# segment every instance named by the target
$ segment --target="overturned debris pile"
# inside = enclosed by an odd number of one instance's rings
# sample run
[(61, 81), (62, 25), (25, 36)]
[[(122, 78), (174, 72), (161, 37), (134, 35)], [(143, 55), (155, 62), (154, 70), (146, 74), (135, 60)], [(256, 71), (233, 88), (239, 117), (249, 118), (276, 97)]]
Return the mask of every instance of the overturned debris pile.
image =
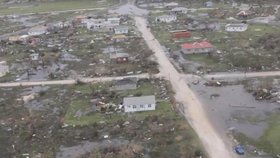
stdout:
[(277, 93), (278, 92), (272, 89), (259, 88), (257, 89), (253, 92), (253, 96), (254, 96), (256, 100), (265, 100), (278, 99), (276, 98), (280, 95)]

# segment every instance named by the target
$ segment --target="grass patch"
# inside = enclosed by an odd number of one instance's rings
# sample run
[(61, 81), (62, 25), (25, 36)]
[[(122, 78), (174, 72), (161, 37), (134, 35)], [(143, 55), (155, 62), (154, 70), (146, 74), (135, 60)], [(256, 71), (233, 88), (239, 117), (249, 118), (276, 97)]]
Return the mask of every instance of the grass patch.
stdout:
[(280, 115), (275, 114), (270, 117), (269, 122), (270, 126), (269, 127), (266, 131), (264, 135), (264, 136), (261, 137), (261, 141), (264, 142), (269, 142), (271, 148), (269, 148), (274, 155), (279, 154), (280, 148), (280, 119)]
[(137, 95), (139, 96), (144, 95), (142, 96), (149, 95), (154, 95), (155, 91), (155, 87), (149, 82), (142, 82), (141, 84), (140, 82), (137, 88), (138, 89), (132, 90), (119, 91), (117, 92), (121, 97), (125, 97), (130, 95), (137, 96)]
[(105, 121), (109, 123), (111, 123), (115, 122), (119, 120), (124, 116), (116, 114), (110, 115), (111, 116), (102, 113), (96, 112), (91, 112), (87, 114), (80, 116), (82, 117), (77, 117), (78, 112), (79, 113), (83, 113), (91, 109), (91, 105), (89, 101), (89, 100), (84, 99), (80, 99), (78, 100), (74, 100), (70, 103), (70, 107), (68, 109), (66, 114), (64, 118), (65, 120), (63, 121), (67, 124), (76, 125), (82, 125), (80, 126), (88, 125), (100, 122), (101, 121)]
[(211, 69), (213, 71), (226, 71), (229, 67), (229, 65), (228, 64), (219, 62), (219, 61), (218, 57), (206, 55), (204, 54), (192, 54), (188, 55), (183, 55), (185, 59), (191, 61), (196, 62), (202, 65), (203, 65), (205, 70), (207, 69)]
[(81, 92), (83, 94), (91, 94), (93, 89), (90, 85), (89, 85), (83, 84), (85, 85), (77, 85), (75, 86), (75, 90)]
[(154, 111), (149, 111), (139, 112), (132, 114), (137, 120), (142, 120), (149, 116), (158, 116), (163, 115), (167, 116), (172, 119), (176, 117), (176, 114), (171, 107), (170, 103), (168, 102), (158, 102), (156, 106), (156, 110)]
[(277, 154), (279, 154), (280, 148), (280, 139), (279, 135), (280, 131), (280, 117), (279, 112), (278, 114), (274, 114), (270, 116), (268, 120), (269, 126), (266, 130), (264, 135), (259, 138), (258, 140), (254, 140), (241, 133), (238, 133), (234, 136), (243, 144), (248, 144), (253, 145), (259, 149), (264, 150), (266, 153), (271, 154), (271, 155), (276, 157)]
[(14, 75), (10, 73), (9, 73), (4, 76), (0, 77), (0, 82), (10, 82), (14, 80), (15, 80), (15, 75)]
[(52, 1), (36, 3), (26, 3), (19, 5), (10, 5), (9, 7), (5, 8), (1, 8), (0, 13), (0, 15), (20, 14), (34, 13), (38, 13), (54, 11), (63, 11), (68, 10), (83, 9), (87, 9), (103, 7), (107, 7), (118, 3), (118, 0), (106, 0), (102, 2), (95, 0), (78, 0), (80, 1), (72, 0), (60, 0), (58, 1)]
[(117, 113), (116, 113), (109, 115), (99, 112), (92, 112), (80, 117), (76, 117), (78, 113), (83, 113), (88, 110), (89, 110), (91, 106), (89, 100), (83, 99), (75, 100), (74, 100), (70, 103), (70, 107), (68, 109), (64, 118), (64, 122), (67, 124), (76, 125), (82, 125), (80, 126), (88, 125), (102, 121), (106, 121), (108, 123), (113, 123), (118, 121), (121, 120), (127, 119), (128, 117), (132, 117), (138, 120), (143, 120), (147, 117), (152, 116), (163, 116), (163, 115), (172, 119), (177, 117), (175, 116), (177, 116), (175, 112), (173, 111), (169, 102), (161, 102), (157, 103), (156, 110), (152, 111), (136, 112), (131, 114)]
[(208, 55), (194, 54), (192, 55), (185, 55), (185, 58), (188, 60), (195, 61), (201, 63), (207, 64), (208, 65), (212, 65), (218, 62), (216, 61), (212, 58), (212, 57)]
[[(263, 68), (268, 69), (274, 69), (274, 65), (279, 65), (278, 61), (274, 58), (275, 54), (274, 52), (264, 51), (256, 49), (254, 45), (260, 45), (257, 42), (260, 38), (268, 34), (272, 34), (276, 32), (280, 32), (280, 28), (274, 26), (263, 24), (249, 24), (247, 31), (243, 32), (226, 32), (224, 27), (221, 26), (220, 30), (206, 31), (191, 31), (192, 37), (183, 39), (173, 39), (170, 30), (179, 29), (183, 29), (182, 22), (187, 17), (183, 17), (177, 16), (181, 23), (162, 23), (160, 24), (153, 22), (154, 18), (153, 19), (154, 15), (151, 15), (150, 20), (152, 31), (155, 36), (159, 41), (163, 45), (170, 49), (172, 51), (176, 51), (180, 50), (180, 45), (187, 42), (190, 43), (205, 40), (207, 40), (214, 45), (217, 49), (221, 51), (221, 54), (217, 55), (216, 58), (212, 58), (206, 57), (202, 55), (192, 56), (188, 58), (191, 61), (193, 61), (203, 65), (208, 69), (212, 69), (214, 71), (226, 71), (233, 68), (238, 69), (250, 68), (253, 70), (259, 70)], [(227, 23), (231, 23), (225, 20), (221, 20), (218, 22)]]

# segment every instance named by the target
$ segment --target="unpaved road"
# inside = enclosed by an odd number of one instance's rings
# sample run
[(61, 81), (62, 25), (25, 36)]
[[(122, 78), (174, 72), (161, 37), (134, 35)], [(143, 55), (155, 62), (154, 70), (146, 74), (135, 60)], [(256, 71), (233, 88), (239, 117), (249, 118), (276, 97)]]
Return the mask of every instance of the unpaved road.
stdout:
[(54, 11), (38, 12), (34, 13), (34, 12), (29, 13), (25, 13), (21, 14), (20, 13), (18, 14), (4, 15), (0, 15), (0, 17), (12, 16), (16, 15), (21, 16), (25, 16), (37, 14), (48, 14), (52, 13), (50, 14), (61, 13), (75, 12), (86, 11), (91, 11), (100, 10), (104, 10), (108, 8), (101, 7), (99, 8), (95, 8), (79, 9), (64, 10), (58, 11)]
[(220, 79), (218, 78), (224, 79), (222, 78), (228, 79), (226, 78), (231, 79), (231, 78), (234, 79), (251, 78), (258, 77), (263, 77), (276, 76), (280, 76), (280, 71), (268, 71), (266, 72), (246, 72), (248, 73), (240, 72), (236, 72), (222, 73), (218, 73), (205, 75), (202, 77), (209, 79), (213, 78), (217, 78)]
[(186, 114), (185, 116), (188, 120), (197, 133), (201, 140), (210, 157), (213, 158), (231, 158), (235, 157), (235, 156), (231, 149), (233, 147), (225, 145), (226, 143), (213, 127), (210, 122), (207, 115), (202, 106), (202, 105), (197, 97), (192, 91), (181, 77), (179, 73), (173, 66), (165, 55), (164, 51), (159, 43), (154, 37), (150, 31), (146, 26), (146, 20), (142, 17), (134, 17), (135, 21), (136, 21), (136, 25), (142, 34), (143, 37), (147, 43), (150, 49), (154, 51), (159, 64), (159, 68), (161, 73), (165, 78), (171, 82), (173, 88), (176, 93), (176, 99), (184, 104)]
[[(69, 79), (65, 80), (61, 80), (45, 81), (28, 81), (16, 82), (0, 83), (0, 87), (10, 87), (27, 86), (32, 86), (49, 85), (64, 85), (71, 84), (75, 84), (78, 82), (74, 79)], [(132, 75), (127, 76), (109, 77), (91, 78), (79, 78), (79, 80), (85, 83), (98, 82), (102, 82), (115, 80), (119, 80), (130, 77), (135, 78), (141, 79), (142, 78), (149, 78), (149, 74), (145, 73), (146, 74)]]

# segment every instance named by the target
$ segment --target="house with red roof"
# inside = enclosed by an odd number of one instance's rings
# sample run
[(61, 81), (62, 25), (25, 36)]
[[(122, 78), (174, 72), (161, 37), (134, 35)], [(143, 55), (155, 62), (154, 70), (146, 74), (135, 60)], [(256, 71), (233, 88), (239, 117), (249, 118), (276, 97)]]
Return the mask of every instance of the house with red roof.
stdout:
[(207, 41), (203, 41), (201, 42), (189, 43), (185, 43), (181, 45), (181, 51), (185, 54), (204, 54), (208, 53), (208, 54), (214, 51), (215, 49), (215, 48), (212, 44)]

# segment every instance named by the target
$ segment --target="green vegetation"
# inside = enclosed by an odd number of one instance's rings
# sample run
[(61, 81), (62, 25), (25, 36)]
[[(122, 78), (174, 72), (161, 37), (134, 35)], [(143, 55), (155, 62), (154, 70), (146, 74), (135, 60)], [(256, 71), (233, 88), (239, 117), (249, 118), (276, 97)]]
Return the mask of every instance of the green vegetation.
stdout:
[(269, 120), (269, 127), (266, 131), (264, 135), (264, 136), (261, 137), (261, 141), (264, 142), (269, 142), (270, 145), (267, 147), (266, 147), (269, 152), (269, 150), (276, 155), (277, 154), (279, 154), (280, 148), (280, 139), (279, 135), (280, 131), (280, 116), (279, 114), (275, 114), (271, 116)]
[(72, 0), (57, 0), (59, 1), (55, 1), (41, 2), (40, 3), (34, 2), (25, 3), (18, 5), (11, 5), (6, 8), (4, 8), (4, 7), (0, 9), (0, 15), (22, 14), (34, 13), (38, 13), (56, 11), (76, 10), (77, 9), (90, 9), (107, 7), (111, 5), (117, 4), (120, 1), (116, 0), (107, 0), (103, 1), (91, 0), (78, 0), (80, 1)]
[(81, 125), (79, 126), (90, 125), (95, 123), (99, 123), (100, 121), (104, 121), (107, 123), (115, 123), (121, 120), (125, 120), (129, 119), (133, 118), (137, 120), (143, 120), (147, 117), (152, 116), (167, 116), (171, 118), (176, 118), (177, 116), (175, 112), (173, 111), (169, 102), (161, 102), (157, 103), (157, 106), (155, 111), (151, 111), (139, 112), (131, 114), (129, 114), (129, 118), (127, 114), (107, 114), (99, 112), (92, 112), (80, 117), (75, 115), (79, 113), (83, 113), (90, 109), (91, 107), (91, 103), (90, 105), (89, 101), (82, 99), (84, 100), (73, 100), (70, 105), (64, 118), (64, 122), (67, 124), (74, 125)]
[(0, 77), (0, 82), (6, 82), (13, 81), (15, 79), (15, 75), (14, 75), (10, 73), (9, 73), (4, 76)]
[(116, 92), (122, 97), (123, 97), (130, 95), (134, 95), (132, 96), (139, 95), (153, 95), (156, 91), (156, 89), (154, 88), (157, 88), (150, 83), (148, 82), (142, 82), (144, 83), (140, 83), (137, 89), (133, 90), (120, 91)]
[[(182, 26), (187, 18), (185, 15), (178, 15), (178, 22), (174, 23), (167, 23), (157, 24), (153, 22), (156, 16), (159, 16), (159, 13), (150, 15), (149, 19), (151, 23), (152, 32), (159, 41), (162, 44), (168, 48), (172, 51), (177, 51), (181, 49), (180, 45), (186, 42), (190, 43), (205, 40), (207, 40), (215, 46), (220, 53), (213, 56), (198, 55), (190, 56), (185, 56), (187, 60), (193, 61), (200, 64), (203, 68), (207, 69), (211, 69), (214, 71), (226, 71), (229, 69), (238, 69), (242, 70), (246, 69), (257, 70), (267, 70), (275, 68), (276, 66), (280, 66), (277, 58), (275, 58), (275, 52), (269, 50), (263, 50), (259, 42), (260, 38), (270, 34), (275, 34), (276, 32), (280, 32), (280, 28), (273, 26), (265, 24), (249, 24), (248, 30), (244, 32), (229, 32), (225, 31), (224, 26), (221, 26), (220, 30), (207, 31), (201, 30), (195, 31), (191, 31), (192, 37), (183, 39), (173, 39), (170, 31), (178, 29), (180, 30), (187, 28)], [(222, 19), (216, 19), (215, 23), (230, 23), (229, 21)], [(206, 23), (202, 21), (197, 21), (202, 23)], [(208, 23), (211, 23), (210, 19)]]
[[(106, 115), (105, 111), (101, 112), (94, 112), (90, 109), (92, 109), (92, 105), (89, 100), (89, 96), (93, 94), (105, 94), (108, 89), (112, 83), (110, 82), (105, 82), (107, 83), (88, 85), (86, 84), (71, 86), (71, 90), (86, 96), (82, 97), (76, 97), (72, 98), (70, 105), (68, 109), (64, 118), (64, 122), (67, 124), (80, 125), (88, 125), (102, 121), (111, 122), (109, 123), (115, 122), (122, 119), (124, 119), (128, 116), (120, 114), (116, 114)], [(121, 102), (122, 98), (130, 95), (135, 96), (148, 95), (152, 95), (156, 92), (156, 88), (149, 82), (142, 81), (139, 84), (138, 88), (135, 90), (117, 91), (114, 98), (113, 96), (108, 102)], [(156, 111), (139, 113), (135, 113), (135, 118), (143, 119), (148, 116), (153, 115), (166, 114), (164, 113), (171, 112), (174, 114), (171, 110), (170, 104), (166, 102), (159, 103)], [(111, 107), (111, 111), (112, 109), (114, 107)], [(109, 110), (110, 112), (110, 107)]]
[[(84, 100), (76, 100), (72, 101), (69, 108), (68, 109), (64, 119), (66, 124), (77, 125), (88, 125), (102, 121), (106, 120), (106, 121), (111, 123), (111, 121), (118, 121), (118, 118), (117, 120), (115, 116), (114, 118), (114, 119), (107, 118), (105, 114), (99, 113), (98, 112), (94, 113), (93, 112), (85, 115), (83, 113), (87, 111), (85, 110), (90, 110), (89, 108), (91, 107), (89, 102), (88, 101), (83, 99)], [(79, 111), (83, 116), (76, 116)], [(116, 116), (118, 115), (114, 115)]]
[(263, 150), (266, 152), (275, 156), (278, 154), (279, 154), (280, 148), (280, 139), (279, 135), (280, 131), (280, 117), (279, 113), (275, 113), (270, 116), (268, 120), (269, 126), (266, 130), (263, 136), (261, 136), (258, 140), (254, 140), (241, 133), (236, 134), (235, 137), (243, 144), (248, 144), (253, 145), (259, 149)]
[(157, 106), (155, 111), (151, 111), (139, 112), (133, 114), (133, 117), (138, 120), (142, 120), (149, 116), (159, 116), (163, 115), (167, 116), (172, 119), (172, 118), (176, 118), (177, 116), (177, 115), (172, 108), (172, 107), (169, 102), (161, 102), (157, 103)]
[(206, 55), (202, 55), (194, 54), (192, 55), (186, 55), (186, 59), (193, 61), (204, 63), (207, 65), (212, 65), (218, 62), (213, 58), (210, 57), (212, 56)]
[[(9, 157), (14, 156), (19, 157), (26, 153), (30, 153), (30, 156), (34, 157), (40, 153), (43, 157), (53, 157), (57, 156), (61, 146), (68, 147), (74, 147), (86, 141), (98, 144), (108, 140), (124, 141), (129, 143), (114, 147), (110, 145), (102, 145), (102, 148), (97, 147), (96, 150), (89, 151), (89, 153), (83, 153), (78, 156), (91, 157), (98, 155), (102, 157), (107, 157), (114, 151), (114, 157), (128, 157), (126, 158), (138, 157), (142, 153), (150, 157), (193, 157), (195, 152), (204, 153), (197, 136), (185, 119), (174, 111), (169, 101), (158, 101), (156, 110), (152, 111), (131, 113), (117, 112), (109, 108), (99, 111), (87, 110), (92, 108), (91, 98), (105, 98), (100, 101), (106, 103), (118, 101), (118, 95), (112, 95), (115, 93), (121, 94), (122, 92), (114, 92), (108, 91), (109, 83), (89, 85), (91, 84), (80, 84), (74, 85), (54, 85), (45, 87), (37, 86), (33, 88), (42, 88), (34, 100), (40, 105), (42, 104), (46, 105), (39, 110), (32, 107), (32, 101), (24, 104), (16, 100), (24, 93), (32, 93), (33, 89), (17, 87), (19, 88), (0, 89), (1, 104), (0, 109), (4, 112), (0, 113), (0, 118), (2, 122), (9, 122), (10, 118), (14, 118), (9, 127), (4, 125), (0, 132), (0, 140), (5, 143), (0, 144), (0, 157)], [(134, 94), (138, 92), (148, 93), (149, 90), (154, 93), (158, 93), (156, 87), (160, 87), (158, 80), (154, 81), (144, 80), (139, 80), (140, 87), (137, 90), (130, 92)], [(22, 147), (17, 152), (13, 152), (4, 146), (12, 146), (13, 144), (17, 147)], [(105, 139), (103, 135), (107, 135), (110, 137)], [(63, 126), (68, 123), (71, 126)], [(90, 154), (94, 156), (88, 156)]]
[(4, 20), (0, 19), (0, 35), (8, 33), (22, 29), (23, 29), (23, 25), (22, 27), (20, 23), (13, 22), (7, 21), (9, 20)]
[(240, 49), (249, 47), (249, 46), (255, 42), (261, 37), (267, 34), (275, 33), (280, 31), (280, 28), (268, 25), (262, 24), (249, 24), (248, 30), (244, 32), (240, 33), (233, 33), (224, 31), (222, 27), (221, 29), (223, 30), (216, 32), (218, 31), (210, 32), (205, 32), (199, 36), (203, 38), (201, 39), (207, 39), (211, 42), (219, 49), (225, 51), (231, 51), (231, 50), (235, 45), (235, 47), (239, 47)]

